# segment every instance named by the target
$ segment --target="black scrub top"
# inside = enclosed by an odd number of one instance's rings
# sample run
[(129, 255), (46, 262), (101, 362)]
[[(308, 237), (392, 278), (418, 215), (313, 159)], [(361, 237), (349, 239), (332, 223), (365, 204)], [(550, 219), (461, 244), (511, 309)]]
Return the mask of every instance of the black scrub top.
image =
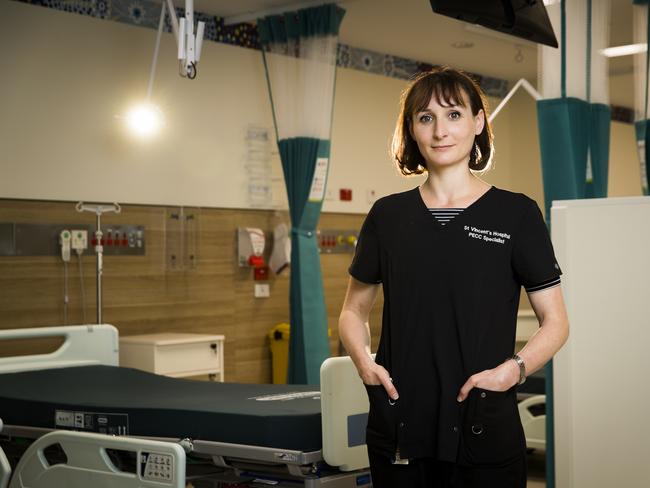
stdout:
[(541, 213), (535, 201), (520, 193), (514, 193), (493, 186), (459, 215), (443, 226), (434, 219), (422, 199), (418, 188), (381, 198), (373, 205), (364, 222), (349, 272), (357, 281), (383, 285), (384, 299), (381, 336), (375, 361), (387, 369), (401, 398), (392, 406), (382, 386), (367, 386), (370, 404), (366, 443), (392, 457), (398, 449), (402, 458), (435, 457), (444, 461), (456, 462), (462, 429), (462, 405), (455, 400), (460, 388), (471, 375), (497, 366), (513, 355), (515, 345), (516, 325), (521, 285), (530, 291), (558, 281), (561, 272)]

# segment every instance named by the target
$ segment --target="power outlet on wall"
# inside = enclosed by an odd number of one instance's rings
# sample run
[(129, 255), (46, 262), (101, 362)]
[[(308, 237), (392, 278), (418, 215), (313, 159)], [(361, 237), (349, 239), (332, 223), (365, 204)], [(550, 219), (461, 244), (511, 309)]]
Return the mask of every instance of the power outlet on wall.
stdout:
[(71, 249), (78, 250), (82, 251), (88, 248), (88, 234), (87, 230), (71, 230)]
[(270, 288), (268, 283), (258, 283), (253, 286), (255, 286), (254, 291), (254, 296), (257, 298), (266, 298), (270, 297)]

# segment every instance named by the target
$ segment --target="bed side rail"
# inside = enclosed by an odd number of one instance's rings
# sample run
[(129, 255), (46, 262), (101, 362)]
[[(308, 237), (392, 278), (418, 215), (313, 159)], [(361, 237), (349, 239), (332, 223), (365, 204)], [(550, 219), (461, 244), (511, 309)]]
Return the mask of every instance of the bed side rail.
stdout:
[[(180, 444), (125, 437), (117, 437), (100, 434), (65, 431), (55, 431), (40, 437), (29, 447), (19, 462), (8, 488), (87, 488), (93, 486), (128, 488), (185, 488), (185, 473), (186, 459), (185, 452)], [(111, 450), (131, 453), (136, 464), (129, 468), (125, 466), (121, 467), (112, 461), (115, 455)], [(56, 448), (65, 455), (62, 463), (60, 454), (56, 463), (50, 464), (46, 449)]]
[[(11, 467), (5, 454), (2, 448), (0, 446), (0, 488), (7, 488), (9, 480), (11, 476)], [(0, 421), (0, 434), (3, 428), (3, 423), (1, 418)]]
[(55, 351), (50, 353), (0, 358), (0, 373), (7, 373), (32, 370), (58, 368), (72, 366), (95, 365), (106, 365), (115, 366), (119, 365), (119, 347), (118, 332), (116, 328), (109, 324), (62, 326), (18, 329), (0, 330), (0, 341), (20, 339), (30, 339), (54, 337), (63, 337), (65, 342)]

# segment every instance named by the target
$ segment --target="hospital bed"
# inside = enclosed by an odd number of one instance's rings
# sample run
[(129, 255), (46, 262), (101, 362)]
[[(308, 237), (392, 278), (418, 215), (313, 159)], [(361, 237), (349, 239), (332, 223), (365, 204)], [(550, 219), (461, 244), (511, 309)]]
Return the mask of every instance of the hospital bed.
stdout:
[(74, 488), (78, 487), (121, 488), (245, 487), (262, 486), (322, 488), (371, 487), (365, 442), (368, 402), (365, 391), (350, 359), (345, 357), (327, 359), (321, 370), (321, 391), (305, 385), (257, 385), (205, 382), (171, 378), (119, 366), (118, 331), (111, 325), (85, 325), (0, 331), (0, 341), (62, 336), (64, 342), (55, 352), (45, 354), (0, 358), (0, 418), (5, 420), (0, 432), (0, 488)]
[(518, 408), (520, 417), (526, 440), (527, 448), (533, 450), (546, 450), (546, 417), (545, 413), (546, 395), (535, 395), (529, 397), (518, 403)]

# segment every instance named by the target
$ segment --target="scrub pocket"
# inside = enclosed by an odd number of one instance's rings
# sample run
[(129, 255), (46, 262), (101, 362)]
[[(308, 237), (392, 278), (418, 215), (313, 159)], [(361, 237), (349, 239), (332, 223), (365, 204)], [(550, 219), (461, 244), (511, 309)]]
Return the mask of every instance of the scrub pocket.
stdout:
[(505, 464), (525, 455), (525, 439), (517, 407), (516, 392), (514, 388), (504, 392), (497, 392), (473, 387), (469, 394), (463, 420), (463, 437), (464, 445), (463, 454), (469, 464), (476, 465), (496, 465)]
[[(381, 446), (394, 445), (396, 437), (396, 411), (397, 405), (388, 395), (383, 385), (368, 385), (364, 384), (368, 395), (369, 403), (369, 411), (367, 428), (366, 433), (366, 443), (369, 445)], [(395, 451), (393, 446), (392, 450), (391, 455)]]

